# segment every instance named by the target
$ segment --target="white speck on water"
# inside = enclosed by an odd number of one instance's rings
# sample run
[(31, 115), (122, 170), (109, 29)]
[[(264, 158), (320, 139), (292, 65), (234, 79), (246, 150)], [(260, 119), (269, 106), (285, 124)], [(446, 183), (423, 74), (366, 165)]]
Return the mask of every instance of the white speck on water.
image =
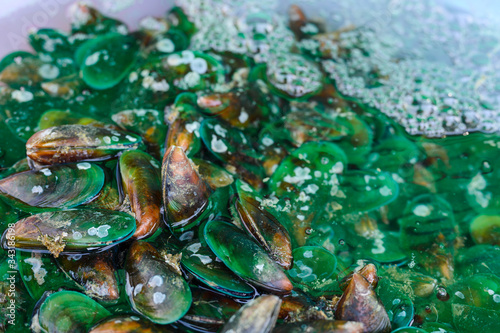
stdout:
[(80, 232), (76, 231), (74, 231), (72, 236), (73, 238), (73, 239), (77, 240), (82, 238), (82, 234)]
[(136, 81), (137, 81), (138, 77), (138, 76), (137, 72), (131, 72), (129, 75), (129, 82), (132, 83)]
[(97, 227), (99, 228), (92, 227), (89, 229), (88, 230), (88, 234), (91, 236), (97, 236), (100, 238), (102, 238), (108, 236), (108, 230), (112, 227), (108, 225), (103, 225), (101, 226)]
[(242, 124), (246, 122), (247, 121), (249, 117), (247, 112), (243, 111), (242, 110), (238, 118), (238, 119)]
[(456, 294), (455, 295), (461, 299), (465, 299), (465, 296), (462, 292), (458, 291), (454, 293)]
[(379, 189), (380, 194), (383, 196), (389, 196), (393, 194), (391, 189), (386, 185), (385, 185)]
[(313, 252), (310, 250), (306, 251), (305, 251), (303, 256), (306, 258), (313, 258)]
[(174, 52), (175, 48), (175, 44), (169, 39), (167, 38), (165, 38), (160, 40), (156, 43), (156, 47), (158, 51), (165, 53), (170, 53)]
[(494, 296), (493, 294), (493, 301), (496, 303), (500, 303), (500, 296), (499, 294), (495, 294)]
[(85, 64), (86, 66), (90, 66), (95, 65), (99, 60), (99, 56), (100, 58), (101, 51), (98, 51), (88, 56), (85, 60)]
[(330, 171), (332, 173), (336, 173), (338, 174), (343, 172), (344, 166), (342, 162), (338, 161), (332, 167)]
[(191, 70), (199, 74), (205, 74), (208, 69), (207, 61), (201, 58), (196, 58), (191, 61), (190, 66)]
[(309, 194), (315, 194), (319, 189), (319, 187), (315, 184), (310, 184), (305, 188), (305, 192)]
[(199, 130), (200, 126), (200, 123), (196, 121), (195, 122), (188, 124), (185, 125), (186, 130), (190, 133), (192, 133)]
[(214, 152), (219, 153), (223, 153), (227, 151), (227, 147), (222, 140), (220, 140), (214, 135), (212, 135), (211, 147)]
[(267, 137), (265, 137), (262, 139), (262, 143), (266, 146), (272, 146), (270, 145), (274, 144), (274, 142), (271, 138)]
[(32, 100), (34, 96), (31, 92), (23, 90), (15, 90), (11, 93), (11, 97), (21, 103), (23, 102), (27, 102)]
[(177, 66), (181, 64), (183, 64), (183, 60), (181, 56), (178, 54), (171, 54), (167, 59), (167, 61), (168, 65), (173, 67)]
[(194, 254), (190, 256), (194, 256), (197, 257), (201, 260), (202, 264), (206, 265), (212, 262), (212, 260), (209, 256), (205, 255), (197, 254)]
[(91, 168), (91, 164), (86, 162), (82, 162), (84, 163), (79, 163), (77, 164), (77, 168), (81, 170), (85, 170)]
[(105, 136), (103, 139), (103, 141), (107, 144), (111, 144), (111, 138), (109, 136)]
[(41, 172), (46, 176), (51, 176), (52, 174), (51, 170), (46, 168), (42, 169), (39, 171)]
[(220, 124), (216, 124), (214, 127), (214, 131), (220, 136), (225, 138), (226, 136), (227, 130), (219, 125)]
[(201, 248), (202, 244), (200, 243), (195, 243), (191, 245), (186, 248), (189, 251), (193, 253), (197, 253), (200, 248)]
[(239, 187), (243, 190), (247, 192), (251, 192), (253, 191), (251, 187), (246, 183), (244, 183), (242, 182), (241, 186)]
[(126, 137), (129, 141), (134, 142), (138, 141), (137, 140), (137, 139), (129, 135), (126, 135)]
[(166, 296), (165, 294), (159, 292), (155, 292), (153, 295), (153, 300), (155, 304), (160, 304), (165, 300)]
[(258, 264), (260, 265), (256, 265), (256, 268), (260, 274), (263, 270), (264, 266), (264, 264)]
[(304, 215), (297, 215), (297, 217), (300, 221), (304, 221), (305, 217)]
[(43, 64), (38, 70), (39, 75), (43, 78), (49, 80), (57, 78), (59, 75), (60, 71), (58, 67), (51, 64)]
[(43, 263), (40, 259), (31, 257), (33, 258), (28, 258), (24, 260), (24, 262), (31, 265), (34, 276), (38, 284), (41, 285), (45, 282), (44, 277), (45, 277), (47, 273), (46, 269), (42, 268)]
[(144, 284), (137, 284), (134, 289), (133, 291), (133, 295), (136, 296), (142, 291), (143, 285)]
[(43, 193), (43, 189), (42, 186), (33, 186), (32, 191), (32, 193), (40, 194)]
[(164, 282), (162, 277), (158, 275), (154, 275), (148, 282), (148, 286), (153, 287), (158, 287), (164, 284), (162, 283)]
[(428, 206), (426, 205), (420, 204), (422, 205), (418, 205), (413, 209), (413, 213), (418, 216), (423, 217), (429, 216), (431, 212)]
[(154, 91), (159, 91), (164, 92), (168, 91), (170, 87), (168, 83), (167, 83), (165, 79), (161, 79), (163, 80), (159, 82), (155, 81), (151, 84), (151, 89)]

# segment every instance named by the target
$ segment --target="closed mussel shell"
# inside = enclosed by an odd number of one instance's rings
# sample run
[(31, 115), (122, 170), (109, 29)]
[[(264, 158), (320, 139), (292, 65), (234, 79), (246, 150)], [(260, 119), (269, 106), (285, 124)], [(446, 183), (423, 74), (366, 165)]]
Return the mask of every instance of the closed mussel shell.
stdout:
[(293, 287), (289, 280), (280, 267), (269, 257), (265, 251), (258, 246), (256, 242), (246, 235), (244, 231), (229, 223), (216, 220), (211, 220), (205, 226), (204, 235), (207, 243), (211, 249), (226, 266), (239, 276), (250, 283), (262, 289), (277, 293), (287, 293), (291, 291)]
[(59, 267), (81, 287), (86, 295), (92, 298), (108, 302), (113, 302), (119, 299), (119, 290), (118, 283), (112, 261), (112, 256), (107, 252), (102, 253), (81, 255), (61, 255), (57, 260)]
[(34, 331), (66, 333), (86, 333), (88, 329), (101, 320), (111, 315), (111, 313), (98, 303), (83, 294), (72, 291), (61, 291), (51, 294), (46, 294), (40, 301), (32, 319), (32, 327)]
[(141, 138), (137, 135), (117, 130), (91, 126), (79, 125), (62, 125), (39, 131), (29, 138), (26, 144), (27, 155), (34, 161), (42, 165), (60, 164), (85, 160), (105, 160), (113, 158), (119, 153), (125, 150), (136, 149), (141, 142)]
[(180, 229), (186, 229), (194, 225), (202, 214), (206, 209), (209, 203), (209, 197), (212, 191), (198, 173), (195, 166), (189, 159), (181, 147), (171, 146), (167, 151), (163, 159), (162, 172), (162, 181), (163, 201), (167, 216), (169, 226), (175, 230)]
[(19, 221), (11, 228), (7, 229), (2, 238), (3, 247), (12, 246), (19, 250), (31, 251), (50, 252), (56, 257), (61, 253), (79, 253), (103, 250), (129, 239), (135, 231), (135, 219), (126, 213), (104, 210), (75, 209), (63, 211), (45, 212), (30, 216)]
[(195, 241), (186, 246), (183, 250), (181, 262), (183, 266), (198, 278), (202, 282), (208, 286), (218, 291), (231, 296), (241, 298), (250, 298), (254, 293), (254, 289), (248, 285), (231, 271), (221, 262), (217, 258), (207, 246)]
[(121, 314), (113, 317), (104, 319), (92, 328), (88, 333), (168, 333), (172, 331), (165, 327), (159, 327), (151, 322), (147, 320), (134, 315)]
[(237, 313), (232, 316), (226, 325), (222, 328), (221, 333), (266, 333), (271, 332), (275, 325), (278, 316), (281, 303), (281, 299), (274, 295), (265, 295), (257, 298), (244, 305)]
[(141, 151), (136, 150), (134, 151), (127, 151), (120, 156), (119, 163), (123, 187), (129, 198), (132, 210), (136, 218), (136, 230), (134, 237), (138, 239), (146, 238), (154, 234), (160, 225), (161, 187), (160, 175), (156, 168), (150, 162), (152, 157)]
[(0, 180), (0, 197), (16, 208), (29, 212), (37, 212), (47, 210), (71, 208), (91, 201), (100, 191), (104, 183), (104, 172), (100, 167), (86, 162), (49, 167), (39, 170), (30, 170), (17, 173)]
[(148, 243), (142, 242), (134, 242), (129, 249), (125, 265), (127, 294), (132, 308), (152, 321), (159, 324), (168, 324), (176, 321), (185, 315), (192, 303), (192, 295), (189, 286), (182, 276), (175, 272), (165, 263), (160, 254), (153, 246)]

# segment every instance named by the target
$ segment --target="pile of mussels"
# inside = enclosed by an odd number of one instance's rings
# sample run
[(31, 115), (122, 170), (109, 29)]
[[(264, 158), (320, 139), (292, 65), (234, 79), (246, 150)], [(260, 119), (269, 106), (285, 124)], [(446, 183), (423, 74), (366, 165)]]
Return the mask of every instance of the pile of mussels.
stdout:
[[(290, 8), (288, 28), (297, 41), (316, 41), (320, 46), (314, 54), (297, 48), (259, 63), (246, 53), (189, 50), (190, 40), (197, 28), (181, 8), (175, 7), (164, 17), (142, 19), (139, 30), (130, 32), (125, 24), (83, 4), (76, 5), (70, 33), (44, 28), (31, 33), (28, 40), (36, 53), (20, 51), (8, 55), (0, 61), (0, 165), (0, 207), (2, 243), (0, 270), (0, 326), (2, 332), (321, 332), (500, 332), (500, 142), (497, 134), (474, 133), (436, 139), (408, 136), (398, 124), (361, 102), (340, 94), (320, 63), (334, 51), (346, 58), (363, 51), (363, 45), (348, 49), (338, 42), (341, 34), (357, 30), (326, 32), (323, 23), (308, 19), (297, 5)], [(384, 79), (377, 72), (369, 73), (375, 86)], [(253, 39), (265, 38), (265, 33), (256, 29)]]

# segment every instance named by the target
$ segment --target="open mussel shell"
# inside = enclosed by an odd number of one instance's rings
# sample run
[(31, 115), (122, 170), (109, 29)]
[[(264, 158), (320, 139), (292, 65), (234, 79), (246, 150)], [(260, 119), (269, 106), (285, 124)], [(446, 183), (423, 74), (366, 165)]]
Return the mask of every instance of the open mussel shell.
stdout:
[(171, 146), (165, 154), (162, 167), (162, 186), (164, 206), (168, 218), (167, 222), (172, 229), (187, 229), (196, 223), (209, 204), (210, 188), (201, 177), (197, 171), (195, 166), (189, 159), (181, 147)]
[(207, 244), (217, 257), (231, 270), (236, 274), (253, 285), (268, 291), (278, 293), (289, 293), (293, 288), (291, 283), (278, 264), (271, 259), (264, 250), (259, 247), (256, 242), (246, 235), (246, 233), (230, 223), (216, 220), (212, 220), (205, 225), (204, 234)]
[(92, 298), (106, 302), (113, 302), (118, 300), (119, 296), (119, 290), (117, 278), (115, 273), (115, 269), (112, 262), (112, 256), (107, 252), (102, 253), (81, 255), (62, 255), (56, 260), (61, 270), (74, 280), (83, 290), (86, 295)]
[(0, 180), (0, 196), (11, 205), (16, 208), (29, 212), (38, 212), (46, 210), (61, 209), (68, 209), (91, 201), (100, 191), (104, 183), (104, 172), (100, 167), (86, 162), (49, 167), (39, 170), (32, 170), (16, 173), (10, 176)]
[(250, 298), (255, 292), (253, 288), (248, 285), (231, 271), (221, 262), (217, 258), (209, 248), (198, 242), (192, 242), (183, 249), (182, 254), (181, 264), (201, 281), (208, 286), (218, 291), (233, 297), (242, 298)]
[(98, 303), (83, 294), (72, 291), (62, 291), (51, 294), (47, 294), (39, 301), (38, 308), (36, 309), (32, 319), (32, 329), (36, 332), (85, 333), (94, 325), (99, 321), (111, 315), (111, 313)]
[(14, 246), (18, 250), (30, 251), (51, 252), (56, 258), (61, 253), (69, 254), (73, 253), (92, 252), (106, 249), (130, 238), (135, 231), (135, 221), (133, 217), (125, 213), (105, 210), (73, 209), (73, 210), (45, 212), (30, 216), (19, 221), (13, 227), (11, 233), (8, 232), (12, 229), (7, 229), (2, 238), (3, 247)]
[(337, 306), (335, 313), (335, 318), (340, 320), (355, 321), (363, 323), (365, 332), (391, 332), (391, 324), (385, 308), (373, 290), (369, 282), (361, 274), (354, 273)]
[(173, 331), (165, 327), (159, 327), (153, 323), (145, 319), (141, 318), (136, 315), (120, 314), (121, 315), (114, 316), (110, 318), (106, 318), (90, 329), (89, 333), (169, 333)]
[(160, 176), (158, 171), (150, 162), (152, 157), (141, 151), (135, 150), (125, 152), (120, 156), (119, 163), (120, 172), (124, 191), (128, 196), (131, 206), (136, 218), (136, 230), (134, 237), (138, 239), (150, 237), (158, 230), (160, 223), (160, 210), (162, 194)]
[(237, 179), (236, 185), (238, 196), (234, 204), (237, 215), (241, 224), (247, 231), (271, 257), (281, 266), (285, 269), (290, 269), (293, 261), (292, 253), (292, 249), (290, 237), (287, 231), (276, 218), (268, 211), (260, 206), (260, 204), (253, 196), (253, 191), (245, 191), (250, 186)]
[(153, 322), (160, 324), (168, 324), (176, 321), (184, 316), (191, 306), (192, 300), (192, 295), (189, 287), (186, 281), (178, 273), (173, 271), (165, 262), (158, 251), (154, 247), (148, 243), (142, 242), (134, 242), (129, 249), (127, 256), (125, 267), (126, 277), (126, 288), (130, 303), (133, 309), (146, 317)]
[(28, 157), (39, 164), (44, 165), (60, 164), (85, 160), (105, 160), (110, 159), (118, 155), (121, 151), (137, 148), (141, 142), (141, 138), (137, 135), (117, 130), (91, 126), (79, 125), (62, 125), (39, 131), (29, 138), (26, 144), (26, 148)]
[(278, 296), (272, 295), (265, 295), (257, 298), (244, 305), (238, 312), (231, 317), (226, 325), (222, 328), (221, 333), (230, 333), (234, 332), (241, 333), (266, 333), (271, 332), (274, 327), (275, 326), (281, 304), (281, 300)]

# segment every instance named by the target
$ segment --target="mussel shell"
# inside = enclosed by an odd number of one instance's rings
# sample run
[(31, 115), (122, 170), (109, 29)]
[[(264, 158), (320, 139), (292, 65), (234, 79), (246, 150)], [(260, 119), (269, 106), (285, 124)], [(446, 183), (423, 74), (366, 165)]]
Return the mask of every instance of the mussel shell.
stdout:
[(288, 293), (293, 287), (289, 280), (279, 266), (250, 238), (241, 230), (232, 224), (215, 220), (211, 220), (205, 226), (204, 235), (207, 243), (211, 249), (224, 264), (236, 274), (245, 280), (258, 287), (276, 293)]
[(360, 212), (369, 211), (390, 203), (395, 200), (399, 193), (399, 187), (397, 182), (393, 179), (389, 173), (369, 170), (361, 171), (349, 171), (343, 174), (340, 178), (340, 189), (346, 197), (339, 202), (342, 207), (341, 213), (346, 214), (356, 212)]
[(48, 332), (86, 333), (91, 327), (99, 321), (111, 315), (111, 313), (98, 303), (86, 296), (80, 293), (72, 291), (60, 291), (46, 296), (40, 300), (39, 307), (35, 313), (32, 320), (32, 327), (37, 328), (41, 331)]
[[(97, 127), (106, 127), (106, 124), (96, 119), (89, 117), (83, 115), (78, 113), (68, 111), (60, 110), (52, 109), (54, 110), (49, 110), (42, 114), (39, 121), (38, 128), (41, 130), (57, 126), (74, 124), (77, 125), (91, 125)], [(111, 125), (108, 126), (111, 127)]]
[(158, 158), (160, 153), (160, 147), (164, 144), (167, 132), (167, 126), (165, 126), (163, 119), (163, 113), (153, 109), (134, 109), (132, 110), (124, 110), (114, 114), (112, 117), (113, 121), (119, 125), (125, 130), (133, 132), (141, 135), (148, 147), (151, 154)]
[(192, 162), (198, 167), (198, 172), (211, 188), (215, 190), (215, 189), (228, 186), (234, 182), (234, 178), (231, 174), (221, 167), (215, 164), (205, 160), (197, 158), (191, 158)]
[(40, 299), (45, 291), (56, 291), (62, 288), (68, 289), (83, 290), (79, 285), (65, 274), (57, 265), (51, 255), (35, 252), (30, 252), (16, 251), (16, 260), (19, 272), (26, 288), (32, 298), (36, 300)]
[(275, 325), (278, 316), (281, 303), (281, 299), (274, 295), (266, 295), (256, 298), (243, 306), (240, 310), (232, 316), (226, 325), (222, 328), (221, 333), (266, 333), (271, 332)]
[(116, 34), (105, 35), (99, 36), (84, 43), (77, 51), (77, 61), (80, 60), (82, 79), (92, 88), (101, 90), (110, 88), (118, 84), (128, 73), (135, 62), (135, 56), (138, 49), (138, 42), (131, 36)]
[(90, 126), (78, 125), (60, 125), (62, 126), (53, 127), (40, 131), (31, 136), (26, 144), (27, 156), (37, 163), (44, 165), (59, 164), (85, 160), (92, 161), (111, 159), (124, 150), (132, 149), (136, 149), (141, 142), (141, 138), (133, 134), (111, 129)]
[(38, 212), (46, 210), (61, 209), (68, 209), (89, 202), (99, 193), (103, 186), (104, 182), (104, 172), (100, 167), (90, 163), (82, 162), (84, 163), (71, 164), (49, 167), (39, 170), (32, 170), (16, 173), (6, 178), (0, 180), (0, 196), (10, 204), (15, 207), (24, 211), (31, 212)]
[(500, 215), (479, 215), (474, 218), (470, 225), (470, 232), (473, 239), (476, 244), (487, 244), (500, 246)]
[(161, 257), (157, 250), (150, 244), (136, 241), (130, 247), (127, 256), (125, 268), (126, 276), (126, 288), (132, 308), (154, 322), (160, 324), (168, 324), (176, 321), (184, 316), (191, 306), (192, 300), (192, 295), (189, 287), (186, 281), (179, 275), (170, 269)]
[(159, 327), (151, 322), (134, 315), (120, 314), (121, 315), (114, 316), (110, 318), (106, 318), (90, 329), (89, 333), (167, 333), (171, 332), (168, 328), (164, 327)]
[[(247, 231), (272, 258), (281, 266), (285, 269), (290, 269), (293, 261), (292, 250), (290, 237), (287, 231), (273, 215), (265, 209), (260, 207), (260, 204), (250, 193), (240, 190), (238, 192), (239, 197), (234, 204), (241, 224)], [(239, 185), (240, 181), (237, 181), (236, 188), (241, 189)]]
[(242, 298), (250, 298), (254, 293), (254, 289), (248, 285), (231, 271), (221, 262), (217, 260), (217, 258), (209, 248), (198, 242), (192, 242), (183, 249), (182, 254), (181, 264), (193, 274), (202, 282), (208, 286), (218, 291), (233, 297)]
[(30, 216), (19, 221), (13, 226), (13, 232), (9, 233), (9, 228), (2, 237), (2, 243), (3, 247), (12, 246), (19, 250), (29, 251), (52, 252), (56, 258), (61, 253), (79, 253), (103, 250), (129, 239), (135, 231), (135, 221), (133, 217), (125, 213), (105, 210), (75, 209), (63, 211), (45, 212)]
[(220, 160), (228, 164), (244, 180), (256, 188), (262, 188), (262, 179), (264, 175), (264, 170), (259, 160), (260, 156), (251, 145), (250, 140), (245, 133), (223, 122), (218, 122), (215, 118), (210, 118), (203, 121), (200, 128), (200, 135), (205, 145), (212, 154)]
[(217, 293), (195, 286), (190, 286), (193, 294), (193, 303), (191, 307), (184, 317), (178, 322), (188, 328), (195, 331), (206, 332), (216, 332), (241, 308), (241, 304), (233, 299)]
[(294, 261), (294, 265), (286, 274), (296, 286), (308, 294), (313, 296), (325, 294), (337, 286), (336, 278), (337, 257), (322, 247), (316, 246), (303, 246), (294, 249), (293, 253)]
[(345, 290), (337, 306), (335, 314), (336, 319), (352, 321), (357, 321), (363, 323), (365, 332), (391, 332), (391, 324), (386, 311), (382, 304), (366, 279), (358, 273), (354, 273), (352, 279)]
[(117, 278), (110, 253), (105, 253), (78, 255), (62, 255), (56, 259), (59, 267), (81, 287), (87, 296), (107, 302), (112, 302), (118, 300), (119, 296), (119, 290)]
[(162, 193), (160, 176), (156, 168), (149, 161), (153, 158), (144, 152), (137, 151), (127, 151), (120, 156), (119, 163), (124, 192), (128, 195), (131, 205), (132, 210), (136, 218), (136, 230), (134, 237), (138, 239), (150, 237), (156, 232), (160, 225), (160, 209), (162, 198)]
[(181, 147), (171, 146), (165, 154), (162, 167), (162, 182), (163, 200), (168, 219), (169, 225), (174, 229), (186, 229), (194, 225), (207, 207), (211, 190), (198, 173), (195, 166), (188, 158)]

